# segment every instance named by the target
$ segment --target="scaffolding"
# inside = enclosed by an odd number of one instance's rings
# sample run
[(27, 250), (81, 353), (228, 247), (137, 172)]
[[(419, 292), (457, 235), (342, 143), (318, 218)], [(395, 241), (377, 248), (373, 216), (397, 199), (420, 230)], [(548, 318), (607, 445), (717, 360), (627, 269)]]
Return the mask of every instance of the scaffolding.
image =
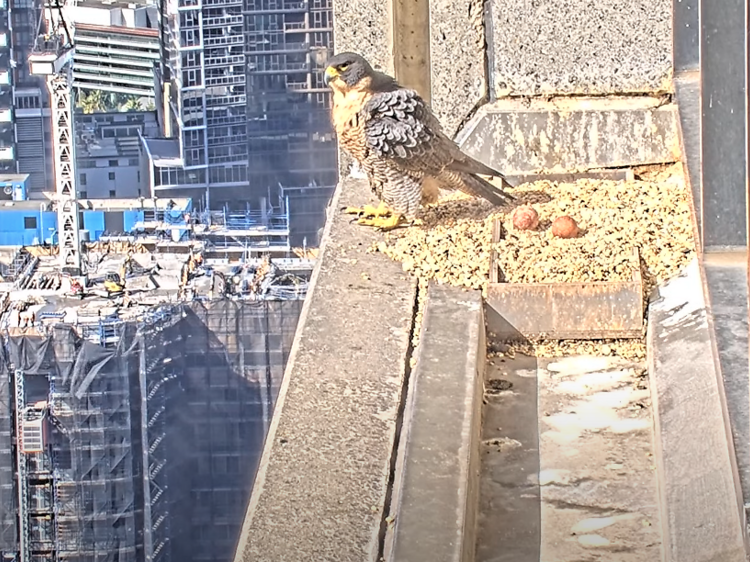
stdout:
[[(179, 20), (179, 26), (162, 25), (163, 55), (159, 75), (168, 86), (163, 89), (171, 96), (162, 114), (169, 134), (182, 137), (180, 153), (184, 169), (152, 166), (156, 191), (201, 199), (202, 208), (218, 209), (226, 205), (233, 210), (241, 209), (249, 201), (255, 208), (270, 192), (283, 198), (278, 186), (302, 187), (319, 184), (330, 195), (338, 179), (337, 149), (329, 117), (330, 93), (323, 80), (323, 70), (333, 48), (332, 1), (326, 0), (212, 0), (199, 3), (192, 0), (162, 3), (162, 22)], [(292, 246), (301, 246), (305, 237), (310, 243), (324, 223), (324, 207), (328, 197), (314, 197), (311, 202), (302, 197), (287, 201), (290, 224), (296, 225), (290, 232)]]
[(246, 504), (302, 306), (302, 300), (218, 300), (162, 305), (135, 321), (105, 321), (80, 334), (70, 324), (54, 324), (45, 335), (5, 334), (0, 349), (0, 444), (0, 560), (85, 562), (166, 561), (222, 562), (230, 559), (240, 531)]
[(18, 538), (17, 498), (15, 480), (16, 469), (15, 462), (15, 426), (13, 418), (14, 404), (14, 395), (11, 383), (12, 379), (8, 370), (5, 350), (0, 346), (0, 551), (4, 556), (0, 557), (3, 562), (7, 559), (7, 553), (14, 553), (19, 550), (18, 543)]

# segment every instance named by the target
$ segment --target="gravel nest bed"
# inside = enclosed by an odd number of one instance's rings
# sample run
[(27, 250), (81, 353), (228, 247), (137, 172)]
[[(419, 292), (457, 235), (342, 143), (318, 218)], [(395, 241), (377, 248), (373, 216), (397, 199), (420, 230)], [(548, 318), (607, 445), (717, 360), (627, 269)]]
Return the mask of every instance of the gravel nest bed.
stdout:
[[(470, 198), (460, 193), (452, 193), (423, 211), (423, 225), (389, 232), (370, 250), (381, 252), (402, 264), (404, 270), (420, 279), (485, 291), (488, 286), (493, 225), (497, 218), (503, 223), (503, 237), (494, 245), (505, 282), (518, 283), (611, 281), (630, 280), (636, 267), (640, 267), (644, 283), (644, 300), (656, 284), (677, 275), (695, 255), (695, 242), (688, 193), (679, 165), (637, 169), (635, 181), (619, 181), (580, 179), (573, 183), (541, 181), (520, 185), (510, 191), (517, 199), (512, 206), (497, 208), (485, 201)], [(620, 342), (538, 342), (534, 344), (536, 355), (543, 356), (581, 351), (581, 344), (586, 343), (586, 351), (594, 353), (603, 351), (640, 359), (645, 348), (642, 343), (624, 340)], [(519, 205), (531, 205), (539, 214), (539, 227), (532, 231), (520, 231), (512, 225), (512, 211)], [(562, 215), (569, 215), (577, 222), (582, 232), (578, 238), (564, 239), (554, 237), (550, 230), (551, 221)], [(635, 263), (634, 248), (639, 250), (641, 264)]]

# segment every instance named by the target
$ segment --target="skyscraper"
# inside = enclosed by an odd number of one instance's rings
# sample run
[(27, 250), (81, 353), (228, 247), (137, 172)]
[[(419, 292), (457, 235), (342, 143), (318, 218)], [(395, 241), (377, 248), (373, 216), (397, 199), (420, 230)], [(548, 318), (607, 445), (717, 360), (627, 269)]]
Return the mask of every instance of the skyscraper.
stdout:
[(162, 58), (157, 95), (163, 102), (159, 108), (165, 136), (171, 138), (174, 146), (166, 150), (173, 165), (159, 164), (166, 147), (162, 140), (149, 146), (149, 139), (144, 140), (154, 179), (153, 192), (159, 196), (191, 196), (199, 206), (261, 209), (284, 204), (288, 195), (290, 220), (299, 242), (314, 235), (325, 219), (323, 210), (337, 178), (336, 148), (327, 114), (329, 97), (322, 80), (323, 65), (332, 47), (331, 0), (205, 0), (201, 5), (195, 0), (163, 0), (160, 5)]
[[(52, 188), (53, 183), (52, 166), (51, 125), (49, 110), (49, 99), (43, 77), (31, 75), (27, 62), (37, 36), (40, 14), (39, 5), (32, 0), (0, 0), (4, 8), (0, 10), (10, 19), (11, 27), (4, 30), (10, 43), (10, 57), (11, 63), (10, 84), (12, 85), (13, 121), (14, 156), (13, 171), (29, 174), (29, 192), (31, 197), (42, 197), (41, 192)], [(9, 89), (10, 85), (1, 85), (0, 89)], [(0, 160), (0, 169), (4, 165)]]

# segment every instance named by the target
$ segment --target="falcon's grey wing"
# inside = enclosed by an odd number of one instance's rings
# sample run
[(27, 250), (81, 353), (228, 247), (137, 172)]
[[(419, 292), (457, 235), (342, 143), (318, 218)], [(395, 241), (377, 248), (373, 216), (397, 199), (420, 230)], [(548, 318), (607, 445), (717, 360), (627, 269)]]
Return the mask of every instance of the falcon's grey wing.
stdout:
[(436, 177), (446, 188), (463, 190), (472, 195), (482, 197), (496, 204), (502, 204), (511, 198), (495, 186), (475, 175), (480, 174), (502, 177), (499, 173), (461, 152), (457, 145), (444, 135), (439, 122), (415, 90), (399, 89), (374, 94), (362, 109), (366, 144), (372, 153), (403, 173), (418, 178), (429, 176)]

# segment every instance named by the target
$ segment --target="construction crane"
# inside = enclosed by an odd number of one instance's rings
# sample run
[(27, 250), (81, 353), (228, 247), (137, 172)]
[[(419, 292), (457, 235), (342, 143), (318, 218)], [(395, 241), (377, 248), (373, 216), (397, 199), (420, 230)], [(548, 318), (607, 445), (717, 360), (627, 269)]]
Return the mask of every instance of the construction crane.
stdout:
[(72, 71), (74, 51), (72, 28), (66, 20), (64, 14), (64, 0), (49, 0), (45, 4), (40, 17), (37, 39), (29, 59), (30, 74), (45, 76), (50, 96), (53, 143), (53, 158), (55, 165), (55, 187), (58, 221), (58, 241), (61, 272), (76, 276), (82, 275), (81, 243), (79, 229), (79, 217), (76, 185), (75, 136), (73, 126), (73, 87)]

